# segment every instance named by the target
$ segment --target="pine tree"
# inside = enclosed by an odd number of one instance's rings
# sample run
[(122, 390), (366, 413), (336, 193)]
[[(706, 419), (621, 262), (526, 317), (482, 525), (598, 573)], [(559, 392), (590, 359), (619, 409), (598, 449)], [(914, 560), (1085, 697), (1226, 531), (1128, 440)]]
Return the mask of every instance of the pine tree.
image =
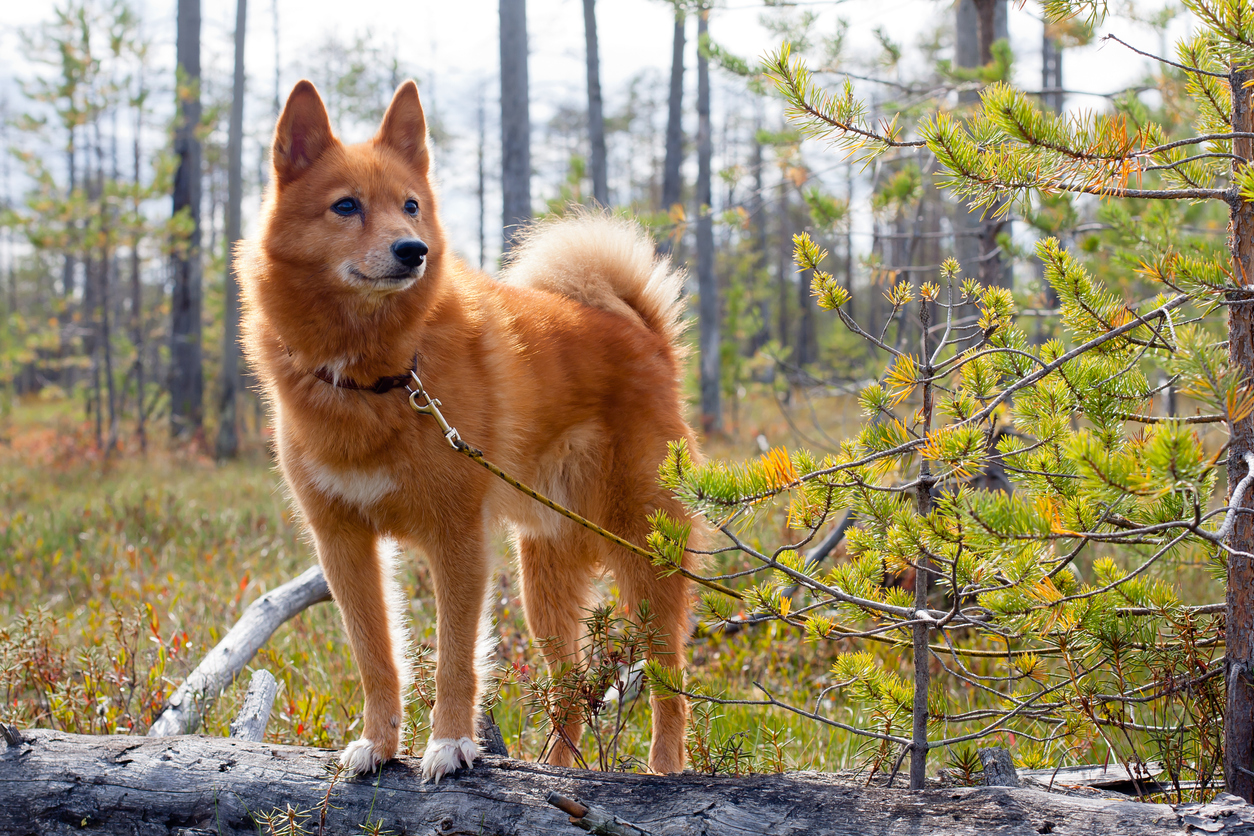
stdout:
[[(22, 202), (10, 208), (0, 222), (19, 233), (30, 249), (14, 259), (26, 277), (21, 288), (11, 283), (9, 304), (22, 315), (11, 320), (2, 371), (7, 383), (23, 379), (25, 388), (36, 388), (40, 379), (82, 386), (99, 449), (108, 456), (119, 441), (121, 417), (131, 393), (135, 393), (137, 432), (142, 444), (145, 401), (143, 287), (140, 279), (145, 248), (182, 247), (187, 231), (179, 224), (155, 224), (149, 201), (170, 191), (169, 170), (161, 153), (145, 159), (141, 143), (148, 94), (144, 73), (149, 44), (141, 35), (138, 14), (129, 4), (76, 0), (56, 9), (51, 21), (24, 34), (25, 57), (48, 71), (32, 80), (26, 95), (43, 105), (54, 119), (23, 117), (14, 148), (31, 185)], [(132, 121), (133, 169), (124, 178), (119, 157), (121, 122), (129, 110)], [(130, 307), (126, 331), (135, 358), (124, 373), (115, 359), (128, 348), (117, 338), (117, 324), (127, 303)], [(63, 167), (40, 152), (51, 145), (71, 148)], [(58, 261), (61, 287), (54, 291), (49, 263)], [(121, 294), (123, 262), (129, 263), (129, 294)], [(74, 374), (81, 368), (91, 369), (87, 377)]]
[[(1254, 68), (1254, 22), (1242, 0), (1185, 0), (1202, 25), (1157, 79), (1166, 96), (1182, 87), (1195, 125), (1158, 124), (1132, 100), (1110, 113), (1059, 114), (1004, 81), (988, 82), (969, 116), (938, 109), (911, 126), (903, 117), (872, 118), (850, 83), (825, 90), (787, 43), (763, 62), (800, 130), (861, 162), (930, 151), (947, 192), (992, 218), (1044, 212), (1070, 194), (1099, 197), (1121, 286), (1108, 286), (1057, 240), (1043, 239), (1035, 252), (1057, 301), (1058, 337), (1033, 342), (1014, 292), (979, 267), (947, 259), (938, 274), (916, 284), (903, 277), (887, 290), (888, 315), (874, 322), (849, 315), (850, 290), (824, 269), (828, 253), (806, 232), (796, 235), (794, 257), (820, 307), (888, 359), (887, 369), (858, 396), (867, 422), (827, 456), (777, 449), (744, 464), (696, 462), (677, 444), (662, 467), (662, 481), (711, 524), (756, 580), (736, 591), (707, 576), (706, 616), (713, 624), (730, 621), (738, 597), (748, 622), (782, 621), (802, 629), (813, 642), (840, 640), (864, 646), (839, 655), (828, 691), (840, 688), (870, 711), (872, 726), (856, 726), (778, 699), (764, 686), (761, 703), (869, 738), (873, 766), (895, 772), (909, 753), (911, 788), (923, 787), (928, 752), (1013, 732), (1021, 761), (1045, 766), (1100, 749), (1138, 775), (1151, 757), (1169, 764), (1176, 792), (1210, 793), (1220, 773), (1230, 792), (1254, 798), (1254, 626), (1254, 522), (1248, 492), (1254, 478), (1254, 313), (1248, 276), (1254, 275), (1254, 125), (1250, 97)], [(1203, 565), (1227, 577), (1227, 602), (1185, 602), (1171, 577), (1186, 565)], [(1227, 209), (1231, 235), (1226, 249), (1181, 231), (1183, 217), (1208, 202)], [(828, 569), (804, 551), (848, 510), (847, 558)], [(785, 508), (793, 541), (768, 549), (744, 534), (747, 525), (773, 508)], [(677, 572), (684, 527), (659, 516), (651, 542), (661, 566)], [(1155, 415), (1160, 375), (1199, 406), (1196, 416)], [(1104, 7), (1081, 0), (1050, 0), (1050, 18), (1098, 17)], [(716, 703), (720, 698), (655, 668), (656, 685)], [(907, 314), (919, 324), (910, 342), (886, 340), (891, 323)], [(872, 648), (901, 648), (913, 665), (908, 678)], [(1219, 453), (1206, 451), (1200, 431), (1227, 435)], [(1003, 76), (1007, 56), (995, 57), (980, 73)], [(1227, 478), (1226, 502), (1212, 499), (1222, 476)]]

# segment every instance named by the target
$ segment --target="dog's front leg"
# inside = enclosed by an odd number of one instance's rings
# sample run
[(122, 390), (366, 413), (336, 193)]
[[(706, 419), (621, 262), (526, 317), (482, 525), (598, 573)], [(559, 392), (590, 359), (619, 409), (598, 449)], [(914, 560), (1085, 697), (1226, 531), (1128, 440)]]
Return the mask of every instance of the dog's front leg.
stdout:
[(480, 751), (475, 739), (482, 686), (479, 665), (488, 645), (479, 645), (485, 620), (485, 597), (490, 575), (485, 542), (471, 532), (477, 527), (471, 524), (456, 532), (458, 539), (445, 541), (431, 551), (430, 560), (436, 597), (437, 628), (436, 700), (432, 715), (432, 732), (422, 760), (422, 772), (425, 779), (437, 782), (464, 764), (469, 768)]
[(341, 614), (361, 677), (365, 696), (363, 735), (348, 745), (341, 756), (341, 762), (351, 773), (360, 774), (371, 772), (396, 754), (403, 716), (402, 684), (408, 677), (403, 669), (405, 644), (401, 627), (401, 614), (393, 611), (395, 598), (392, 559), (380, 552), (379, 537), (358, 520), (326, 514), (310, 514), (309, 518), (321, 564)]

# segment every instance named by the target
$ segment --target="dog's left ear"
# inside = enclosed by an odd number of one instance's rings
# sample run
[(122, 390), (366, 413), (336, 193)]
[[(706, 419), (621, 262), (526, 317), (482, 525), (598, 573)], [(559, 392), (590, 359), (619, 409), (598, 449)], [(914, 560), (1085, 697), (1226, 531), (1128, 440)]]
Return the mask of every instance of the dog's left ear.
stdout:
[(389, 147), (396, 151), (418, 171), (425, 174), (429, 165), (429, 156), (427, 146), (427, 132), (425, 118), (419, 98), (417, 86), (413, 79), (403, 83), (397, 90), (374, 140), (376, 144)]

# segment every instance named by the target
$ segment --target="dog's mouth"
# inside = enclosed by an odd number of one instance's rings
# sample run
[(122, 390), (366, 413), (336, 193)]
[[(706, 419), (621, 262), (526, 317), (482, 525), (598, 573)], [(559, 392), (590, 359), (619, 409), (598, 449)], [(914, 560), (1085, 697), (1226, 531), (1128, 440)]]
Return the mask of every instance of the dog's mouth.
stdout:
[(373, 283), (397, 283), (418, 278), (423, 271), (424, 264), (401, 272), (377, 276), (368, 276), (350, 265), (347, 272), (354, 278), (364, 282)]

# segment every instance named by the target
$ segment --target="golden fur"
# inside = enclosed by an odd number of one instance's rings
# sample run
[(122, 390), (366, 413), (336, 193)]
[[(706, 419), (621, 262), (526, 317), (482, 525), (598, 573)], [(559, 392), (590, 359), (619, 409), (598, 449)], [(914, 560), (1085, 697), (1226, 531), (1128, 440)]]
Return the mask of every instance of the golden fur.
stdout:
[[(659, 658), (668, 665), (683, 665), (691, 592), (681, 576), (660, 577), (648, 562), (592, 535), (510, 487), (449, 447), (434, 421), (412, 412), (402, 389), (383, 394), (340, 388), (314, 376), (315, 370), (364, 383), (406, 371), (417, 354), (419, 373), (452, 425), (505, 471), (633, 542), (644, 545), (651, 511), (685, 517), (683, 507), (656, 483), (668, 441), (694, 437), (681, 415), (678, 274), (654, 256), (650, 240), (633, 224), (591, 215), (535, 227), (499, 282), (470, 269), (448, 252), (429, 172), (425, 122), (414, 82), (402, 84), (372, 141), (346, 147), (335, 138), (314, 85), (303, 81), (293, 90), (275, 132), (275, 178), (263, 207), (258, 238), (241, 246), (246, 350), (271, 403), (281, 470), (310, 531), (345, 625), (365, 690), (364, 731), (342, 756), (353, 772), (371, 771), (398, 750), (406, 669), (403, 634), (386, 543), (392, 539), (421, 550), (430, 562), (437, 604), (437, 698), (422, 772), (435, 780), (472, 760), (482, 680), (476, 666), (490, 576), (488, 533), (500, 523), (513, 527), (528, 623), (535, 638), (557, 637), (547, 661), (553, 666), (577, 653), (592, 580), (604, 566), (613, 572), (629, 612), (646, 599), (669, 643)], [(650, 767), (656, 772), (678, 772), (684, 763), (685, 701), (654, 698)], [(404, 238), (419, 238), (430, 248), (422, 266), (402, 276), (390, 247)], [(344, 218), (329, 208), (345, 197), (355, 198), (362, 211)], [(570, 765), (574, 753), (560, 741), (551, 750), (549, 762)], [(582, 727), (573, 718), (563, 731), (577, 743)], [(419, 204), (416, 218), (404, 208), (413, 199)]]

